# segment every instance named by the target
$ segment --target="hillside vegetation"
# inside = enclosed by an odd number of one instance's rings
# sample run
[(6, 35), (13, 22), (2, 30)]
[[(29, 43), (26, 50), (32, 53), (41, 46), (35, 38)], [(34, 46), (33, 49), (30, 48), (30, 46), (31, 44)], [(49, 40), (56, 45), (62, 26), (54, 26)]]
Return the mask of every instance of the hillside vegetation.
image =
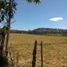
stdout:
[(46, 28), (39, 28), (35, 29), (26, 31), (22, 30), (11, 30), (12, 33), (22, 33), (31, 34), (44, 35), (52, 35), (56, 36), (54, 35), (59, 36), (67, 36), (67, 29), (58, 29)]
[(40, 43), (42, 40), (43, 44), (43, 63), (44, 67), (67, 67), (67, 37), (61, 36), (51, 36), (37, 35), (23, 34), (11, 33), (10, 35), (9, 48), (11, 47), (12, 54), (14, 55), (14, 62), (16, 59), (17, 53), (16, 55), (17, 51), (19, 53), (18, 57), (19, 55), (19, 67), (31, 67), (32, 63), (32, 59), (33, 55), (32, 56), (33, 52), (34, 46), (34, 41), (37, 40), (38, 42), (37, 48), (36, 63), (36, 67), (41, 67), (41, 63), (40, 60), (41, 62), (40, 53)]

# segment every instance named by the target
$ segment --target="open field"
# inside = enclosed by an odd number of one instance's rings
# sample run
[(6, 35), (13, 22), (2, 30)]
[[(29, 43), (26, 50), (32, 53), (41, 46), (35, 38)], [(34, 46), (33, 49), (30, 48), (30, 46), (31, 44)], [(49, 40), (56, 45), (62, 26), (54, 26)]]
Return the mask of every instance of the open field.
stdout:
[(67, 37), (61, 36), (48, 36), (36, 35), (22, 34), (18, 34), (14, 33), (12, 34), (11, 32), (10, 36), (9, 47), (12, 47), (11, 50), (14, 56), (15, 55), (16, 57), (16, 52), (19, 52), (19, 67), (31, 67), (32, 63), (31, 65), (32, 61), (32, 57), (34, 57), (32, 55), (34, 47), (34, 41), (37, 40), (38, 42), (37, 48), (36, 63), (36, 67), (41, 67), (41, 63), (40, 60), (41, 62), (40, 53), (40, 43), (42, 39), (43, 43), (43, 59), (44, 63), (43, 61), (44, 67), (67, 67)]

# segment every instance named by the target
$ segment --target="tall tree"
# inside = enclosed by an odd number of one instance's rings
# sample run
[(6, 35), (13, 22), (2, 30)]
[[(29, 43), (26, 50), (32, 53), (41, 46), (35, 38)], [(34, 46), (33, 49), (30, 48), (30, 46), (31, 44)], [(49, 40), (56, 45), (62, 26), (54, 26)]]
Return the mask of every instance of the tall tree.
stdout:
[(0, 21), (2, 21), (6, 20), (6, 25), (7, 29), (6, 36), (6, 57), (8, 54), (8, 45), (9, 35), (10, 29), (11, 19), (13, 18), (16, 8), (16, 2), (13, 0), (3, 0), (1, 1), (0, 2), (0, 7), (1, 5), (0, 10)]

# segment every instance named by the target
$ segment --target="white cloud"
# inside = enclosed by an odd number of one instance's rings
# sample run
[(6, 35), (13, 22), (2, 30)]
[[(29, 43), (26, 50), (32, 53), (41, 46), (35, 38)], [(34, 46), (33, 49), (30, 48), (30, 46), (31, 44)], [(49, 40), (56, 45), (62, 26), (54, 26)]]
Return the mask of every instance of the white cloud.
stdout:
[(54, 18), (50, 18), (49, 20), (55, 22), (63, 21), (63, 17), (52, 17)]

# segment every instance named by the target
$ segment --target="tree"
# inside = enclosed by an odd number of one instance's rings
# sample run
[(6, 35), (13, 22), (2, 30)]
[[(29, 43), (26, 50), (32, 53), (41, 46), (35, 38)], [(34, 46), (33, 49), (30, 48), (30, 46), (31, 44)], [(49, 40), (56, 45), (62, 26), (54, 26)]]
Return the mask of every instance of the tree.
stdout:
[(3, 0), (1, 1), (0, 2), (0, 7), (1, 5), (0, 10), (0, 20), (1, 22), (5, 20), (6, 20), (6, 25), (7, 29), (6, 36), (6, 50), (5, 48), (6, 52), (6, 58), (8, 54), (8, 46), (9, 34), (10, 30), (11, 20), (13, 18), (16, 8), (16, 2), (13, 0)]
[[(6, 44), (5, 51), (6, 60), (8, 63), (8, 47), (9, 35), (10, 30), (11, 20), (13, 18), (16, 8), (16, 2), (13, 0), (8, 0), (10, 1), (6, 0), (1, 0), (0, 3), (0, 22), (4, 21), (2, 22), (4, 22), (5, 19), (6, 23), (6, 26), (4, 27), (7, 27), (6, 38), (6, 43), (5, 46)], [(4, 64), (5, 63), (0, 63), (3, 64), (3, 67), (4, 67)], [(2, 57), (1, 59), (3, 60)], [(2, 62), (2, 61), (1, 60), (1, 62)]]

